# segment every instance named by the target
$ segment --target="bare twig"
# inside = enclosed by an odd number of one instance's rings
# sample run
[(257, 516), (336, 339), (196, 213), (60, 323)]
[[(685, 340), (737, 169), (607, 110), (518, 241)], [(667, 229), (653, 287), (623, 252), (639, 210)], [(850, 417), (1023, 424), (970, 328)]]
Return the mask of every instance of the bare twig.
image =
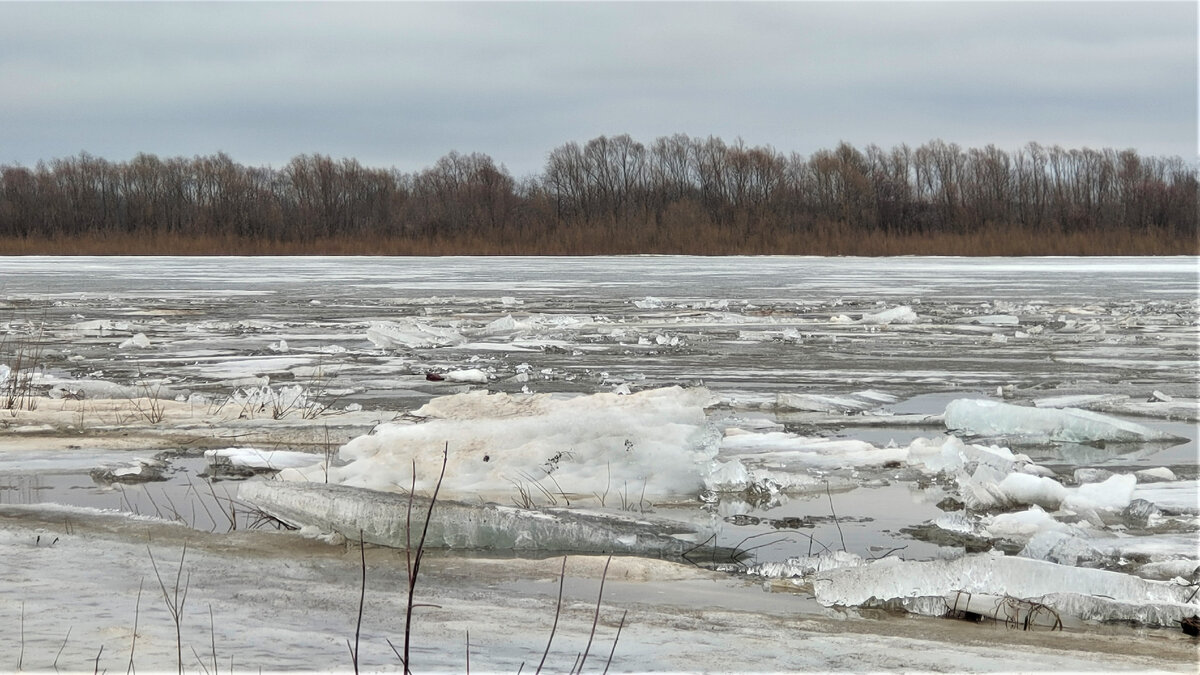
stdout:
[[(421, 535), (411, 567), (409, 578), (409, 588), (406, 612), (403, 665), (406, 673), (411, 673), (410, 660), (411, 623), (414, 604), (414, 592), (419, 573), (420, 564), (423, 558), (429, 525), (440, 488), (443, 481), (448, 460), (448, 441), (443, 449), (443, 459), (440, 473), (431, 497)], [(414, 470), (414, 490), (415, 488), (415, 468)], [(410, 506), (412, 497), (410, 492)], [(411, 512), (409, 516), (411, 523)]]
[(198, 663), (206, 675), (213, 675), (209, 670), (207, 666), (202, 659), (196, 650), (194, 646), (190, 646), (192, 652)]
[(144, 575), (139, 581), (139, 587), (136, 601), (135, 602), (135, 617), (131, 641), (130, 657), (127, 669), (127, 675), (135, 673), (134, 659), (140, 611), (140, 598), (142, 593), (144, 581)]
[(217, 675), (218, 671), (218, 666), (215, 642), (215, 625), (211, 603), (209, 604), (210, 624), (210, 634), (212, 654), (213, 664), (213, 675)]
[(365, 545), (363, 535), (363, 530), (360, 528), (360, 540), (361, 576), (360, 599), (357, 618), (355, 636), (353, 647), (350, 651), (355, 673), (359, 673), (359, 648), (363, 609), (365, 601), (366, 577)]
[(187, 546), (185, 542), (182, 552), (173, 591), (169, 592), (157, 569), (157, 566), (149, 547), (147, 549), (158, 581), (163, 594), (165, 604), (175, 624), (177, 647), (177, 662), (179, 675), (183, 673), (182, 660), (181, 622), (190, 582), (190, 571), (183, 584), (181, 593), (180, 586), (183, 572)]
[(564, 556), (560, 573), (560, 580), (558, 596), (554, 621), (547, 645), (537, 669), (535, 675), (540, 673), (545, 662), (555, 635), (561, 611), (563, 590), (565, 579), (565, 567), (567, 560), (567, 556)]
[(20, 605), (20, 648), (18, 657), (17, 670), (18, 671), (22, 670), (23, 663), (24, 641), (24, 601), (22, 601)]
[(57, 663), (59, 658), (69, 639), (71, 631), (71, 627), (69, 627), (67, 633), (61, 646), (56, 655), (56, 657), (52, 665), (52, 666), (57, 672)]
[(833, 518), (838, 531), (842, 546), (843, 553), (846, 551), (846, 547), (842, 531), (833, 503), (830, 487), (828, 482), (826, 482), (826, 489)]
[(627, 609), (623, 613), (619, 623), (616, 635), (607, 661), (603, 673), (606, 675), (611, 664), (620, 635), (624, 625), (627, 614)]
[(594, 636), (598, 622), (603, 594), (604, 585), (611, 560), (611, 554), (607, 560), (603, 571), (594, 615), (593, 623), (587, 644), (581, 658), (576, 672), (581, 673), (586, 661)]

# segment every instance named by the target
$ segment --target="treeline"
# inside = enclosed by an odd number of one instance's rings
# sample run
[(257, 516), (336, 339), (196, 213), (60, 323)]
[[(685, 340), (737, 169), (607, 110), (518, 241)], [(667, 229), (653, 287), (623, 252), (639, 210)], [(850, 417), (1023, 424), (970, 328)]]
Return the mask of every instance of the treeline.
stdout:
[[(165, 254), (189, 242), (209, 242), (193, 252), (633, 253), (1017, 253), (1197, 253), (1198, 171), (1179, 158), (1143, 157), (1131, 150), (1064, 149), (1031, 143), (1012, 153), (991, 146), (965, 149), (936, 139), (917, 148), (839, 145), (807, 156), (713, 138), (662, 137), (647, 145), (622, 135), (566, 144), (549, 151), (543, 173), (518, 180), (487, 155), (450, 153), (425, 170), (408, 173), (317, 155), (300, 155), (281, 168), (243, 166), (225, 154), (166, 159), (143, 153), (127, 162), (112, 162), (85, 154), (24, 166), (0, 166), (0, 252), (76, 252), (68, 242), (156, 242)], [(952, 241), (960, 249), (986, 245), (989, 250), (946, 250)], [(912, 251), (886, 243), (912, 241)]]

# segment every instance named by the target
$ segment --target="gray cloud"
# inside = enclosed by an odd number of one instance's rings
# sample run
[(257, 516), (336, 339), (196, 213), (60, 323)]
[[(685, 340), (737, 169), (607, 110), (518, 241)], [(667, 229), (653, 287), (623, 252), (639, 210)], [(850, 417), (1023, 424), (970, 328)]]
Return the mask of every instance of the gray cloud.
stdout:
[(963, 144), (1017, 147), (1031, 140), (1049, 144), (1133, 147), (1144, 153), (1196, 157), (1197, 59), (1195, 3), (1027, 2), (886, 3), (834, 2), (744, 3), (0, 3), (0, 162), (30, 163), (83, 151), (117, 160), (142, 151), (167, 156), (227, 152), (240, 162), (280, 165), (298, 153), (318, 152), (406, 170), (423, 168), (450, 150), (486, 152), (520, 175), (540, 170), (546, 152), (564, 142), (623, 132), (645, 141), (667, 134), (713, 135), (807, 153), (838, 143), (918, 144), (936, 137)]

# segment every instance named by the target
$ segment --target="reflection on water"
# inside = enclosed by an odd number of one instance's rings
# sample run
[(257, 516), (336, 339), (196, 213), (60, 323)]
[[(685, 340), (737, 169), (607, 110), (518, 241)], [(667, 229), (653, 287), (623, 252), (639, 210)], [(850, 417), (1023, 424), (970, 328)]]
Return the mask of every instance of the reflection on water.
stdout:
[(259, 524), (261, 514), (236, 499), (237, 482), (213, 481), (203, 475), (206, 465), (203, 457), (165, 456), (170, 465), (166, 480), (145, 482), (109, 483), (92, 477), (89, 471), (49, 471), (19, 472), (10, 468), (0, 471), (0, 504), (27, 505), (49, 503), (121, 512), (175, 521), (192, 528), (210, 532), (224, 532), (234, 529), (243, 529)]

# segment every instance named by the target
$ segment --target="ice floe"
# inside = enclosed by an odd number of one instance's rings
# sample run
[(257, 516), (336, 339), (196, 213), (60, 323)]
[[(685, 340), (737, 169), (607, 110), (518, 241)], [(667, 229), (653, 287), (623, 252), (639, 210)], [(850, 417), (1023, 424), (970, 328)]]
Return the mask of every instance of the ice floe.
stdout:
[(1049, 409), (1014, 405), (986, 399), (957, 399), (946, 405), (945, 424), (949, 430), (972, 437), (1002, 439), (1019, 444), (1114, 442), (1129, 443), (1184, 440), (1170, 434), (1135, 423), (1085, 410), (1071, 408)]

